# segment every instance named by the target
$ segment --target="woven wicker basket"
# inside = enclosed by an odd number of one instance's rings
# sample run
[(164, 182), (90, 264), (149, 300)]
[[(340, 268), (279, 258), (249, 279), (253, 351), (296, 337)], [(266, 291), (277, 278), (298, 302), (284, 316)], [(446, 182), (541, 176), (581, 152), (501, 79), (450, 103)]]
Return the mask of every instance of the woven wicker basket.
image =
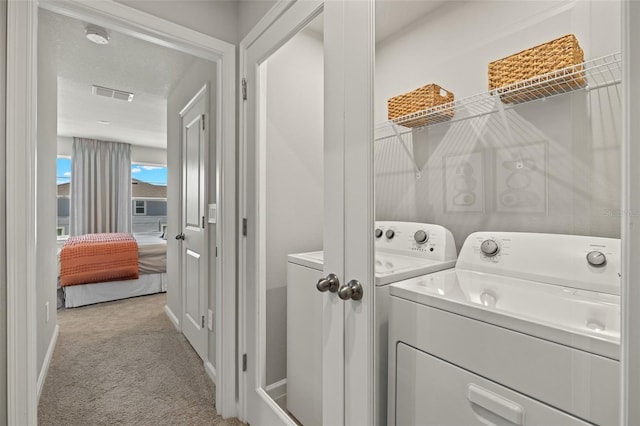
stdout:
[[(580, 47), (576, 38), (572, 33), (490, 63), (488, 71), (490, 91), (565, 68), (583, 63), (584, 59), (583, 51)], [(554, 91), (568, 91), (585, 86), (584, 73), (580, 72), (583, 68), (579, 66), (574, 69), (578, 72), (568, 76), (554, 79), (552, 83)], [(511, 91), (507, 94), (500, 96), (505, 103), (518, 102), (547, 96), (549, 91), (544, 89), (537, 91), (529, 89), (525, 91)]]
[(429, 84), (407, 93), (393, 97), (388, 100), (388, 118), (395, 121), (404, 126), (409, 127), (418, 127), (435, 122), (439, 122), (452, 119), (454, 113), (453, 109), (445, 109), (435, 113), (431, 113), (427, 116), (403, 121), (402, 117), (423, 110), (454, 101), (454, 94), (446, 90), (435, 84)]

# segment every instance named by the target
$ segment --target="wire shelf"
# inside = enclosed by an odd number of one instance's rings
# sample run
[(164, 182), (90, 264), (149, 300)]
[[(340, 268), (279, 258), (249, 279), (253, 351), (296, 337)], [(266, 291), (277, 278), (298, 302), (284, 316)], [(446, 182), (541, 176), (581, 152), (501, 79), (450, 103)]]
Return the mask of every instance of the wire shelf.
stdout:
[[(501, 109), (508, 109), (518, 104), (551, 97), (579, 90), (592, 90), (620, 83), (621, 79), (621, 53), (616, 53), (598, 58), (509, 85), (504, 87), (433, 107), (397, 118), (385, 123), (393, 127), (421, 119), (428, 123), (421, 127), (426, 127), (442, 123), (451, 123), (457, 121), (485, 115)], [(400, 133), (412, 130), (404, 125)]]

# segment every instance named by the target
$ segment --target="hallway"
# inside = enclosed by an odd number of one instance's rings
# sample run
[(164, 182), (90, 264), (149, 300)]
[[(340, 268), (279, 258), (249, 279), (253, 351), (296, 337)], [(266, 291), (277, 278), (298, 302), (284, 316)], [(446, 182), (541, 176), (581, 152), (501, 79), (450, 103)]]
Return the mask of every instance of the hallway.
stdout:
[(181, 333), (176, 330), (163, 311), (167, 294), (158, 294), (79, 308), (60, 310), (58, 316), (60, 331), (54, 354), (43, 389), (38, 409), (39, 425), (50, 425), (242, 425), (239, 420), (223, 420), (215, 410), (215, 386), (207, 376), (201, 360)]

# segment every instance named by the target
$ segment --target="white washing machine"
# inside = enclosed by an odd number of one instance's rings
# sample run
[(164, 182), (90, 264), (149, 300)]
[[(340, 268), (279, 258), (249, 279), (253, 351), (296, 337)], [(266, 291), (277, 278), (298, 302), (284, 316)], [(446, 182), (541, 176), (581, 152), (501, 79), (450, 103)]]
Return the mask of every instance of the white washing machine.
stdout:
[[(323, 269), (323, 251), (288, 255), (287, 300), (287, 409), (305, 426), (322, 425), (322, 420), (322, 328), (322, 300), (315, 284), (326, 275)], [(383, 424), (386, 420), (386, 410), (388, 334), (389, 284), (401, 280), (453, 267), (458, 256), (452, 232), (441, 226), (421, 223), (401, 222), (377, 222), (375, 231), (376, 321), (376, 390), (377, 424)]]
[(389, 400), (388, 425), (587, 425), (619, 425), (620, 293), (620, 240), (594, 237), (524, 233), (480, 232), (469, 236), (463, 245), (455, 268), (393, 284), (391, 288), (391, 301), (389, 331)]

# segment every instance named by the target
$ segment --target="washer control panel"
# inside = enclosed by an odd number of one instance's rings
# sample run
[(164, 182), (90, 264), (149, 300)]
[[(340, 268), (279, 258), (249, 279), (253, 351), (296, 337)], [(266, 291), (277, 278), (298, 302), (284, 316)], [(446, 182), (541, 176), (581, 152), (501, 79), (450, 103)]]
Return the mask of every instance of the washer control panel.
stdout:
[(397, 254), (419, 257), (434, 260), (455, 260), (457, 257), (457, 252), (453, 236), (449, 230), (441, 226), (432, 224), (409, 222), (379, 221), (376, 225), (374, 232), (375, 246), (376, 250), (383, 250), (393, 252)]
[(456, 268), (560, 285), (611, 294), (620, 295), (621, 248), (620, 239), (556, 234), (494, 232), (476, 232), (468, 236), (459, 254)]

